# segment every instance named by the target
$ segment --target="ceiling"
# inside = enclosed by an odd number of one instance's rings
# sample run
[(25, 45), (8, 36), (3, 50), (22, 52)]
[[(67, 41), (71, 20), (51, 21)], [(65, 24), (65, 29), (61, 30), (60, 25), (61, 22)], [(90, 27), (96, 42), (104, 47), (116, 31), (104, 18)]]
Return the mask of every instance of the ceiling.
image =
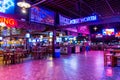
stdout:
[[(93, 14), (97, 14), (100, 17), (106, 17), (120, 15), (120, 0), (47, 0), (37, 5), (38, 6), (44, 6), (52, 10), (64, 15), (65, 16), (72, 18), (76, 18), (88, 16)], [(28, 0), (32, 3), (30, 4), (34, 4), (39, 2), (42, 0)]]

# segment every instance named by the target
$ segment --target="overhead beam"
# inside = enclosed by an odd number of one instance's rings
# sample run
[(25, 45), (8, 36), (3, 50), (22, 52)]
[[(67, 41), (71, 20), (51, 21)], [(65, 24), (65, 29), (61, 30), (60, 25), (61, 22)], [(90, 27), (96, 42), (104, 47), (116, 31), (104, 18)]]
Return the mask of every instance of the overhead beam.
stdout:
[[(89, 15), (89, 13), (87, 11), (81, 8), (79, 9), (84, 12), (84, 13)], [(76, 5), (77, 4), (69, 0), (66, 0), (72, 4)], [(78, 3), (77, 3), (78, 4)], [(81, 6), (80, 6), (81, 7)]]
[(82, 0), (80, 0), (78, 1), (84, 4), (91, 9), (92, 12), (94, 12), (94, 9), (90, 6), (84, 1)]
[(47, 0), (42, 0), (38, 2), (32, 5), (32, 6), (36, 6), (46, 1)]
[(76, 16), (80, 17), (80, 15), (72, 11), (67, 9), (60, 5), (51, 0), (47, 1), (55, 5), (56, 6), (57, 6), (68, 12), (69, 12), (75, 15)]
[(112, 12), (112, 13), (116, 13), (115, 12), (107, 0), (105, 0), (105, 1), (109, 7)]

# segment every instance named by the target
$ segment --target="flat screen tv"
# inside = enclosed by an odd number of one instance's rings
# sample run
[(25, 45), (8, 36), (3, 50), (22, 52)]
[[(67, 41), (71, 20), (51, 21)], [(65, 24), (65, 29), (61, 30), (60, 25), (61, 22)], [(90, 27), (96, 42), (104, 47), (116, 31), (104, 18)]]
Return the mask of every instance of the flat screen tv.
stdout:
[(51, 25), (54, 25), (54, 12), (45, 8), (41, 7), (35, 7), (35, 6), (31, 8), (30, 17), (30, 21), (40, 23)]
[(110, 35), (108, 36), (113, 35), (115, 34), (115, 29), (113, 28), (109, 29), (103, 29), (102, 33), (104, 34), (102, 35)]

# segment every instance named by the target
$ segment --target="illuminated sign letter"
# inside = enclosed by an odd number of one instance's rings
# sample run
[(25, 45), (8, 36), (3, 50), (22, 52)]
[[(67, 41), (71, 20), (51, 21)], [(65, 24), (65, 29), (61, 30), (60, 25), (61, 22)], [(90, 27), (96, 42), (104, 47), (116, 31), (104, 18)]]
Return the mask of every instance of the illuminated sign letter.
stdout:
[(16, 20), (15, 20), (11, 18), (6, 18), (0, 17), (0, 23), (5, 23), (7, 27), (8, 26), (16, 26), (17, 24)]

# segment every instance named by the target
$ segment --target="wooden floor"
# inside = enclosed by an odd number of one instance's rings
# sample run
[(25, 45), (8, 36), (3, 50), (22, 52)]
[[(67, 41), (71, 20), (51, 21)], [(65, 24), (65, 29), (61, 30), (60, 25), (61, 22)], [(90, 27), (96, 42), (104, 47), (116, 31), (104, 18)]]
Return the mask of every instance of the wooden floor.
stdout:
[(0, 80), (120, 80), (120, 66), (112, 68), (110, 67), (104, 67), (103, 56), (103, 52), (101, 51), (90, 51), (90, 52), (82, 54), (74, 54), (67, 56), (61, 56), (61, 58), (51, 59), (53, 58), (38, 60), (33, 60), (27, 61), (23, 63), (11, 65), (1, 65), (0, 68)]

